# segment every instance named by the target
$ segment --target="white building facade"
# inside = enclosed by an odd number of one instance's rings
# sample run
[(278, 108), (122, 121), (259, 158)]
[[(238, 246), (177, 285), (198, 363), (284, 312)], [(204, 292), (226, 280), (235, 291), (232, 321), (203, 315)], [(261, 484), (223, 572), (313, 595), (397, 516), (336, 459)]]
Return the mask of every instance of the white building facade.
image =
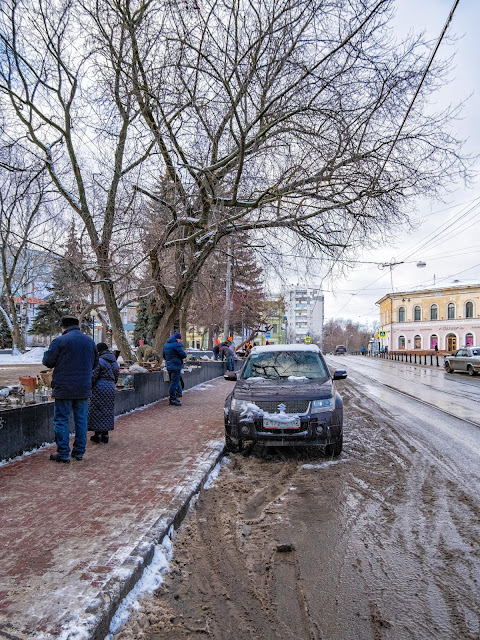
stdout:
[(286, 292), (285, 297), (288, 342), (293, 343), (300, 343), (305, 342), (306, 337), (310, 337), (312, 342), (322, 348), (323, 329), (324, 319), (324, 297), (321, 288), (317, 287), (310, 287), (297, 285)]

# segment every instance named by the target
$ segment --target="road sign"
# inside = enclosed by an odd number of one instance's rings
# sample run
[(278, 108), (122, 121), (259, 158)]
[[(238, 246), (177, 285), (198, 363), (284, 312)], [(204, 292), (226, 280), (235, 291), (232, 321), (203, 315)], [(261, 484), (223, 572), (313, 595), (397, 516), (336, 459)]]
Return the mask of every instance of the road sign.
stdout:
[(271, 337), (271, 333), (270, 332), (266, 332), (265, 334), (265, 338), (267, 338), (267, 339)]
[(382, 337), (386, 337), (387, 333), (386, 331), (379, 331), (379, 337), (384, 338)]
[(311, 336), (307, 335), (305, 338), (305, 343), (311, 343)]
[(377, 332), (375, 335), (375, 338), (379, 339), (377, 338), (379, 338), (379, 334)]

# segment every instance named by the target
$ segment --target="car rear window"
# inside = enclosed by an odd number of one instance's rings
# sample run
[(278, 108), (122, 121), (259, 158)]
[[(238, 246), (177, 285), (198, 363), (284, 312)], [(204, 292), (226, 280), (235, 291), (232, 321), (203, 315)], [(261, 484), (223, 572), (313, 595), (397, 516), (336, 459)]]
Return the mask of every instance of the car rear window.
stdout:
[(281, 351), (263, 352), (256, 354), (252, 354), (247, 362), (241, 377), (243, 379), (254, 377), (261, 377), (269, 379), (288, 378), (292, 376), (318, 380), (323, 382), (329, 379), (330, 375), (325, 363), (318, 353), (311, 351), (301, 351), (295, 352)]

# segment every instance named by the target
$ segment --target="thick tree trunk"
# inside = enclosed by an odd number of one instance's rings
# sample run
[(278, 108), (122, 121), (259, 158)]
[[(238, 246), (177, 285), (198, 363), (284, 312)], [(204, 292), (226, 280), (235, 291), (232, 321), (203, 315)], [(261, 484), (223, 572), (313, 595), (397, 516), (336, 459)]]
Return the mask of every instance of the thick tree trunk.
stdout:
[(153, 348), (160, 354), (162, 354), (164, 344), (172, 334), (175, 321), (178, 317), (180, 310), (177, 306), (170, 306), (165, 309), (165, 312), (161, 319), (156, 332)]
[(14, 299), (10, 291), (7, 297), (10, 314), (7, 324), (11, 330), (13, 346), (12, 344), (12, 352), (15, 353), (15, 347), (23, 351), (25, 347), (25, 342), (20, 330), (20, 326), (17, 312)]

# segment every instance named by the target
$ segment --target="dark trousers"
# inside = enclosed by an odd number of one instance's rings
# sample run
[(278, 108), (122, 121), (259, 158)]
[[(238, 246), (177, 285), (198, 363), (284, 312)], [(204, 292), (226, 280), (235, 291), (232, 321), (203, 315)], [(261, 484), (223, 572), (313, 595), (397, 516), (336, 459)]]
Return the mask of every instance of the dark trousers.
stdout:
[(180, 371), (169, 370), (170, 382), (170, 386), (169, 391), (170, 395), (170, 399), (174, 399), (177, 397), (177, 393), (182, 394), (181, 377)]

